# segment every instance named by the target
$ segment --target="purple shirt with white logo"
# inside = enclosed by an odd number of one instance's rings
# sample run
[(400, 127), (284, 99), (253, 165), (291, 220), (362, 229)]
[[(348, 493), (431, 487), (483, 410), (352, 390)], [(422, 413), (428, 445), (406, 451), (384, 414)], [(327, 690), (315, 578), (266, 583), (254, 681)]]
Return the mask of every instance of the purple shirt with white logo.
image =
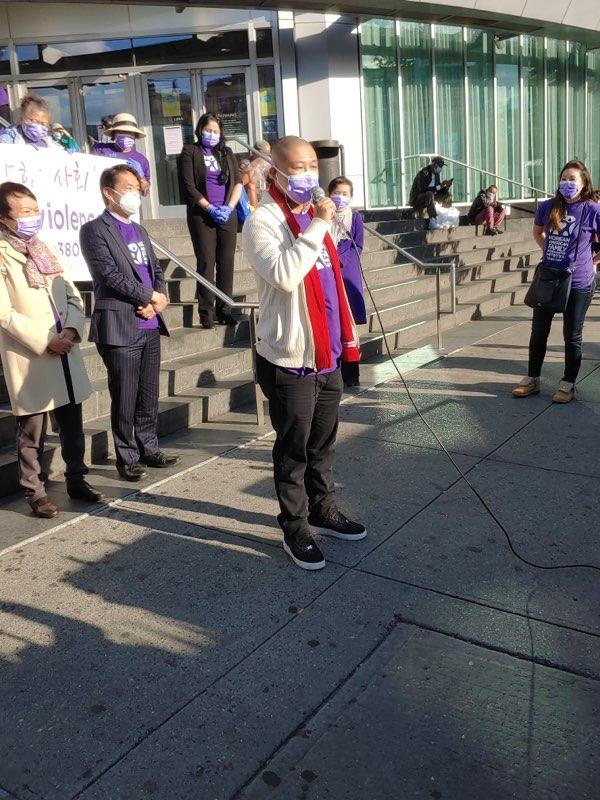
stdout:
[(206, 198), (210, 204), (219, 207), (225, 204), (225, 200), (227, 189), (227, 185), (219, 182), (222, 172), (217, 159), (213, 152), (213, 148), (202, 146), (205, 168)]
[[(112, 215), (117, 226), (136, 266), (136, 270), (144, 286), (153, 289), (153, 282), (150, 269), (150, 265), (143, 239), (137, 232), (134, 224), (125, 222), (114, 215)], [(158, 318), (155, 316), (148, 320), (140, 318), (138, 322), (138, 330), (153, 330), (159, 328)]]
[(600, 232), (600, 204), (583, 201), (567, 204), (566, 216), (557, 231), (550, 230), (548, 225), (553, 199), (549, 199), (539, 204), (535, 217), (535, 224), (546, 228), (546, 237), (543, 259), (546, 266), (558, 269), (572, 269), (572, 287), (576, 289), (588, 288), (595, 279), (595, 269), (593, 263), (591, 245), (594, 240), (595, 234)]
[(149, 161), (144, 154), (138, 152), (134, 149), (128, 152), (122, 151), (115, 142), (105, 143), (98, 142), (92, 148), (92, 154), (102, 156), (121, 159), (125, 162), (132, 161), (136, 163), (139, 177), (143, 177), (146, 181), (150, 182), (151, 177)]
[[(342, 353), (341, 328), (339, 302), (335, 277), (327, 249), (324, 244), (316, 263), (325, 301), (326, 317), (330, 343), (333, 366), (322, 370), (317, 374), (325, 374), (335, 371)], [(306, 229), (312, 220), (308, 214), (293, 214), (302, 232)], [(301, 368), (280, 368), (287, 372), (300, 376), (314, 373), (314, 369), (309, 367)]]

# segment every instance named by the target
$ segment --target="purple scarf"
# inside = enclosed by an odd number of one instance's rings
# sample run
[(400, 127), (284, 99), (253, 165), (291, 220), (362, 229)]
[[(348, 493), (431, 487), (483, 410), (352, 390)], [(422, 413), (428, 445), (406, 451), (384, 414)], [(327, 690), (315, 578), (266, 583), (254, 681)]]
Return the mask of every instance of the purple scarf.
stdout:
[(16, 236), (12, 230), (2, 223), (0, 223), (6, 241), (18, 252), (26, 256), (25, 273), (28, 285), (33, 288), (46, 286), (45, 275), (55, 275), (63, 272), (63, 268), (54, 254), (47, 245), (36, 236), (28, 240)]

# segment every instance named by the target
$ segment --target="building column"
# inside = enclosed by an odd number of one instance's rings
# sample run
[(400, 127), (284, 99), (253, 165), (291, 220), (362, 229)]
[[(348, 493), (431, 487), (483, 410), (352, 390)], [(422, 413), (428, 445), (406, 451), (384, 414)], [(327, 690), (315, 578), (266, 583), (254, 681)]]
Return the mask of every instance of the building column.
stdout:
[(296, 69), (300, 135), (307, 140), (336, 139), (344, 146), (346, 176), (354, 183), (354, 203), (361, 206), (364, 202), (363, 131), (362, 118), (358, 22), (355, 17), (332, 14), (294, 13), (294, 33), (296, 53)]

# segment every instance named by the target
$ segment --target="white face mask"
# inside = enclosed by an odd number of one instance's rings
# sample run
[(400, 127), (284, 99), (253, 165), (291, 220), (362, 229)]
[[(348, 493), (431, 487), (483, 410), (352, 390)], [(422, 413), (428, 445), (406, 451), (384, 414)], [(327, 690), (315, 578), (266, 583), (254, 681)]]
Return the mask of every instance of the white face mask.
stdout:
[(136, 214), (139, 210), (141, 206), (141, 195), (135, 191), (129, 191), (122, 194), (113, 189), (113, 192), (121, 197), (118, 203), (122, 211), (129, 216)]

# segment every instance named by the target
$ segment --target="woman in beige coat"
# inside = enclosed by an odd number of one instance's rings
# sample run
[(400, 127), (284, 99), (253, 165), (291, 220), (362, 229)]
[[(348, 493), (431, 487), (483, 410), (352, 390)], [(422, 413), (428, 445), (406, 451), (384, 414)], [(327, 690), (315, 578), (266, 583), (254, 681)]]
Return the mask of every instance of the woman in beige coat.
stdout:
[(28, 188), (20, 184), (7, 182), (0, 185), (0, 352), (6, 385), (17, 424), (17, 449), (20, 483), (25, 490), (34, 514), (48, 519), (58, 515), (58, 507), (47, 497), (40, 460), (43, 451), (48, 412), (53, 411), (59, 430), (62, 456), (66, 464), (67, 491), (72, 498), (98, 503), (104, 496), (85, 482), (84, 441), (81, 403), (91, 394), (91, 388), (77, 343), (81, 340), (84, 322), (82, 301), (77, 289), (65, 274), (56, 252), (38, 238), (41, 222), (37, 200)]

